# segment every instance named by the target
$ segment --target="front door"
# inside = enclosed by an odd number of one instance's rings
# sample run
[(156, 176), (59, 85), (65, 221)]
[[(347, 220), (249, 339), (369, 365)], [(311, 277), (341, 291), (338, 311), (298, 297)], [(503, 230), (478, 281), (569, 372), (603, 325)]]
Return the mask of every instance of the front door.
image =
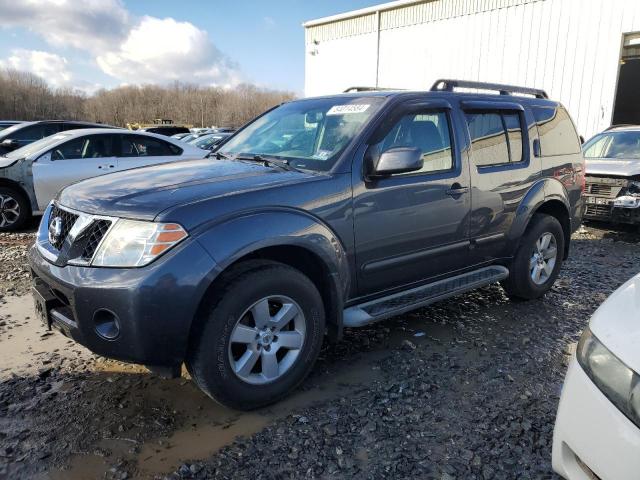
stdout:
[(374, 140), (383, 139), (373, 147), (381, 153), (394, 147), (412, 147), (422, 149), (424, 165), (420, 171), (393, 175), (368, 181), (364, 178), (354, 185), (355, 235), (358, 293), (362, 296), (433, 278), (464, 268), (467, 264), (469, 247), (468, 220), (470, 205), (468, 165), (463, 161), (454, 134), (451, 110), (439, 102), (433, 106), (429, 104), (406, 107), (394, 117), (399, 119)]
[(114, 153), (114, 143), (115, 135), (107, 134), (97, 134), (72, 139), (56, 147), (51, 151), (36, 160), (33, 164), (33, 174), (35, 191), (39, 209), (44, 210), (48, 204), (62, 188), (78, 181), (102, 175), (116, 171), (118, 163)]

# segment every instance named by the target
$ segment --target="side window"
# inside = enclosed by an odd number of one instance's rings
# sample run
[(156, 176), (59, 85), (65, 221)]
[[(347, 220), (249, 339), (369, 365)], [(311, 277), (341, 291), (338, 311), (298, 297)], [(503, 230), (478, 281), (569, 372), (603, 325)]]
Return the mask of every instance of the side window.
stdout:
[(467, 112), (466, 118), (472, 145), (473, 162), (477, 166), (493, 166), (519, 162), (523, 161), (523, 135), (521, 117), (517, 112), (491, 112), (473, 113)]
[(453, 168), (453, 159), (448, 118), (446, 112), (432, 111), (424, 111), (404, 115), (391, 129), (380, 144), (380, 154), (395, 147), (413, 147), (422, 150), (423, 166), (421, 170), (401, 175), (411, 175), (449, 170)]
[(541, 107), (533, 107), (532, 110), (538, 127), (542, 156), (548, 156), (563, 155), (580, 153), (581, 149), (580, 141), (574, 126), (566, 110), (562, 107), (553, 108)]
[(57, 124), (39, 124), (21, 129), (16, 132), (10, 137), (15, 140), (34, 141), (39, 140), (48, 136), (58, 133), (59, 129)]
[(122, 135), (122, 148), (121, 157), (136, 157), (159, 156), (166, 156), (177, 155), (176, 151), (182, 150), (177, 147), (166, 142), (150, 137), (135, 135)]
[(93, 135), (93, 136), (77, 138), (58, 146), (52, 151), (52, 160), (63, 160), (114, 157), (114, 152), (113, 146), (114, 140), (114, 135)]

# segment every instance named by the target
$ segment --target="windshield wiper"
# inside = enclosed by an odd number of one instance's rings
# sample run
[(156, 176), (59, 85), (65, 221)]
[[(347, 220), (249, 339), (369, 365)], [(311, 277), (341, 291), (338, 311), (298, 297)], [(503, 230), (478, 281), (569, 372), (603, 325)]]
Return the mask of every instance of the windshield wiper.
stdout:
[(213, 152), (209, 154), (208, 157), (212, 157), (218, 159), (216, 160), (227, 159), (231, 159), (231, 157), (221, 152)]
[(241, 160), (257, 162), (261, 163), (266, 166), (275, 166), (287, 171), (295, 171), (300, 172), (300, 170), (290, 164), (288, 160), (284, 160), (276, 159), (272, 157), (266, 157), (262, 155), (258, 154), (248, 154), (240, 153), (233, 158), (236, 160)]

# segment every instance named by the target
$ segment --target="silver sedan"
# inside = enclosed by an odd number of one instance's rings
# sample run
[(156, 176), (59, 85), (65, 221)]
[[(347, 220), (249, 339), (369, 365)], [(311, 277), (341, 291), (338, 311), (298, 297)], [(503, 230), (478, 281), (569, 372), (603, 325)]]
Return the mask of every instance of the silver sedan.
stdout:
[(60, 190), (66, 186), (84, 179), (124, 170), (158, 164), (184, 160), (204, 158), (210, 152), (171, 138), (154, 134), (120, 129), (83, 129), (63, 132), (50, 136), (0, 157), (0, 231), (18, 230), (33, 215), (41, 213)]

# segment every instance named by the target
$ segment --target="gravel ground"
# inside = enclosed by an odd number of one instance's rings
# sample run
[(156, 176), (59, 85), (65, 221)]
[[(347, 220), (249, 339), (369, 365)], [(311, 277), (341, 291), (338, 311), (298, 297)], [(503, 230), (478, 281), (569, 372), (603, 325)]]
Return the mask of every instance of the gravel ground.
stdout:
[[(16, 349), (18, 361), (0, 362), (0, 477), (39, 478), (361, 478), (514, 479), (553, 478), (550, 461), (553, 424), (569, 354), (592, 313), (610, 293), (640, 270), (640, 237), (630, 230), (610, 230), (597, 225), (575, 234), (571, 256), (553, 290), (542, 300), (512, 304), (498, 286), (491, 286), (367, 328), (348, 331), (343, 343), (325, 346), (318, 364), (298, 394), (278, 406), (247, 415), (219, 408), (197, 391), (187, 379), (163, 380), (146, 373), (141, 368), (100, 359), (56, 334), (50, 335), (28, 318), (25, 297), (0, 306), (0, 353)], [(25, 293), (29, 286), (23, 263), (28, 235), (0, 235), (0, 295)]]

